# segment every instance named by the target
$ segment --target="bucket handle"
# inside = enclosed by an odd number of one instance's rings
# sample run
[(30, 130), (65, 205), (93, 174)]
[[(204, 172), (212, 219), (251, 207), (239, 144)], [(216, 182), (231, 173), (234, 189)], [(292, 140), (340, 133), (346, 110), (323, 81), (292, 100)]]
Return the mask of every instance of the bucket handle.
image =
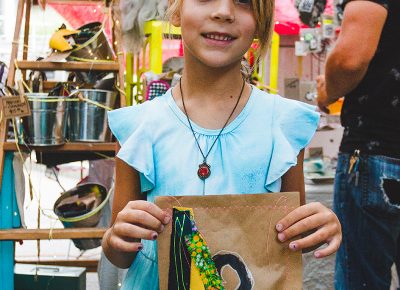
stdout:
[(86, 102), (88, 103), (96, 106), (106, 110), (108, 111), (112, 111), (113, 109), (98, 102), (91, 100), (87, 98), (84, 98), (81, 91), (80, 90), (76, 90), (72, 92), (71, 93), (68, 97), (72, 97), (75, 96), (77, 97), (79, 101)]
[(60, 216), (58, 217), (60, 221), (67, 222), (77, 222), (88, 218), (94, 215), (104, 208), (104, 207), (110, 198), (112, 191), (114, 191), (114, 184), (108, 191), (106, 197), (101, 204), (92, 211), (83, 215), (78, 217), (74, 217), (64, 218)]

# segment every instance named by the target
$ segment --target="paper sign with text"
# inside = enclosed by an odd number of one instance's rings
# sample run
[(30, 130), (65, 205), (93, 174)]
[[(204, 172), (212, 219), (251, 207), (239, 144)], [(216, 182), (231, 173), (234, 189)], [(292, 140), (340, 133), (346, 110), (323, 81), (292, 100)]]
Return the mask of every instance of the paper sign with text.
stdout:
[(27, 99), (24, 95), (21, 99), (21, 96), (8, 96), (6, 97), (1, 97), (0, 100), (0, 109), (2, 113), (3, 118), (8, 119), (16, 117), (20, 117), (27, 116), (31, 115), (31, 112), (29, 104)]

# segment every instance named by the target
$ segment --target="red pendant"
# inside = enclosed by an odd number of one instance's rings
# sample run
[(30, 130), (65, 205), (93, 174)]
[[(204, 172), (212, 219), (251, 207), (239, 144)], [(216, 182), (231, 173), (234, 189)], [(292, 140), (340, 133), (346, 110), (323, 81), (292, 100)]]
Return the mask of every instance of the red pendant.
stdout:
[(205, 162), (203, 162), (203, 163), (199, 165), (199, 168), (197, 173), (199, 178), (203, 180), (207, 179), (210, 175), (211, 174), (210, 165), (209, 165)]

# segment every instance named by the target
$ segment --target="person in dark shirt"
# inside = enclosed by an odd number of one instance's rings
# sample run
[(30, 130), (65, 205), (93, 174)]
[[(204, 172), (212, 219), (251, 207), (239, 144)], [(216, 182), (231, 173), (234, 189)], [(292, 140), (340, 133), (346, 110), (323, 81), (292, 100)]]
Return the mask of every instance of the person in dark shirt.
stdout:
[(325, 75), (318, 78), (318, 105), (322, 110), (342, 96), (346, 96), (340, 117), (344, 130), (339, 156), (335, 180), (334, 209), (339, 218), (343, 228), (343, 241), (336, 258), (335, 277), (335, 289), (389, 289), (391, 284), (391, 268), (394, 263), (400, 271), (400, 0), (384, 0), (346, 1), (342, 4), (344, 11), (342, 28), (335, 47), (327, 59)]

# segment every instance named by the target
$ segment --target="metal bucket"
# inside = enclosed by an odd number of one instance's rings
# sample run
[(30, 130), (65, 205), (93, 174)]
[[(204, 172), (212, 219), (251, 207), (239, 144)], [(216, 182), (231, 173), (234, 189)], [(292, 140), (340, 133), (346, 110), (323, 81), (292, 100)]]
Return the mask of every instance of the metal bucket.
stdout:
[(36, 146), (42, 146), (61, 145), (65, 143), (67, 119), (68, 107), (68, 102), (65, 101), (65, 97), (49, 96), (44, 93), (26, 93), (31, 110), (31, 116), (24, 117), (19, 119), (17, 128), (18, 134), (18, 140), (20, 144), (26, 144)]
[(114, 54), (109, 42), (104, 32), (103, 25), (99, 22), (93, 22), (84, 25), (78, 28), (81, 32), (78, 37), (82, 34), (82, 31), (87, 31), (87, 35), (91, 35), (90, 38), (83, 36), (75, 40), (78, 44), (78, 47), (73, 50), (68, 59), (80, 61), (85, 61), (89, 62), (95, 60), (112, 61), (114, 57)]
[[(113, 62), (115, 56), (110, 44), (104, 31), (103, 25), (99, 22), (92, 22), (77, 28), (81, 31), (78, 35), (76, 41), (78, 45), (67, 58), (69, 60), (87, 62), (95, 62), (99, 61), (106, 62)], [(107, 75), (110, 72), (89, 71), (91, 72), (75, 72), (77, 79), (84, 82), (93, 84)]]
[[(69, 134), (69, 141), (86, 142), (107, 142), (111, 141), (111, 134), (108, 128), (107, 115), (107, 110), (92, 103), (84, 101), (77, 102), (71, 102), (69, 110), (68, 126)], [(113, 108), (116, 97), (116, 93), (112, 91), (88, 89), (82, 89), (72, 92), (71, 96), (77, 95), (84, 99), (87, 99), (109, 108)]]
[[(74, 188), (67, 191), (60, 196), (56, 201), (53, 208), (54, 212), (58, 217), (63, 224), (65, 228), (75, 228), (96, 227), (99, 222), (101, 215), (102, 210), (107, 203), (109, 199), (110, 195), (110, 190), (108, 193), (105, 188), (105, 187), (99, 184), (91, 183), (79, 185)], [(91, 210), (91, 211), (81, 215), (75, 216), (71, 216), (65, 217), (64, 213), (60, 210), (59, 206), (62, 201), (76, 195), (79, 199), (93, 192), (95, 192), (96, 196), (101, 200), (98, 206)], [(76, 247), (82, 250), (92, 249), (101, 246), (101, 239), (72, 239)]]

